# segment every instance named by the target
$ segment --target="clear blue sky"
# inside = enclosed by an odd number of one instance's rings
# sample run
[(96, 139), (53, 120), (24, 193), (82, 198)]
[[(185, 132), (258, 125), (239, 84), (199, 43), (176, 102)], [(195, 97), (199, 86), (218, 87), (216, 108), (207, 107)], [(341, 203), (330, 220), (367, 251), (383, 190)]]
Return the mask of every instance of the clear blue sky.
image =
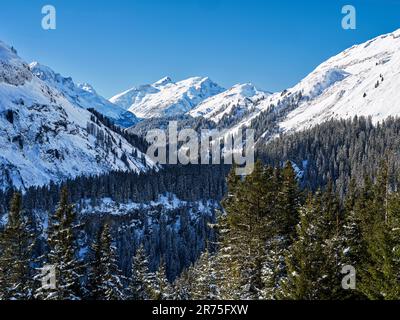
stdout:
[[(72, 76), (76, 82), (90, 82), (106, 98), (136, 85), (153, 82), (167, 75), (178, 81), (190, 76), (208, 76), (225, 87), (244, 82), (252, 82), (265, 90), (276, 91), (292, 86), (327, 58), (356, 43), (362, 42), (380, 34), (400, 28), (400, 0), (305, 0), (301, 1), (289, 0), (270, 1), (265, 0), (48, 0), (0, 0), (0, 39), (15, 46), (22, 57), (28, 61), (38, 60), (66, 76)], [(358, 28), (354, 31), (346, 31), (341, 28), (341, 7), (346, 4), (352, 4), (357, 8)], [(57, 31), (44, 31), (41, 27), (41, 7), (46, 4), (53, 4), (57, 10)]]

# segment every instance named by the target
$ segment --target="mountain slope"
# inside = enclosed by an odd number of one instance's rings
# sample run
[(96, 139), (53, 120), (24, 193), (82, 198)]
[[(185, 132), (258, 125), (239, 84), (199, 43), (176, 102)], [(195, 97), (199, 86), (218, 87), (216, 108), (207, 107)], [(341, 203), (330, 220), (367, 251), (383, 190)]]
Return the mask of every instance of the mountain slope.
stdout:
[(275, 93), (258, 102), (255, 108), (232, 121), (228, 122), (225, 134), (231, 134), (242, 128), (254, 128), (257, 132), (256, 137), (268, 140), (280, 133), (296, 131), (301, 131), (332, 119), (347, 119), (356, 116), (371, 116), (375, 123), (391, 116), (400, 116), (400, 88), (400, 29), (392, 33), (380, 36), (363, 44), (353, 46), (323, 63), (299, 83), (293, 87), (282, 92)]
[(228, 90), (209, 98), (198, 105), (196, 108), (189, 112), (189, 115), (196, 117), (202, 117), (218, 123), (225, 117), (232, 117), (241, 118), (244, 113), (249, 111), (262, 101), (267, 98), (270, 94), (264, 91), (259, 90), (253, 84), (238, 84)]
[(75, 84), (71, 78), (66, 78), (55, 72), (49, 67), (42, 65), (37, 62), (30, 63), (31, 72), (35, 75), (51, 87), (52, 87), (64, 94), (65, 98), (69, 100), (73, 104), (86, 109), (92, 108), (113, 120), (117, 124), (123, 127), (129, 127), (136, 123), (137, 119), (133, 114), (118, 106), (110, 102), (98, 94), (92, 86), (88, 84)]
[(400, 116), (400, 92), (399, 88), (400, 82), (400, 29), (392, 33), (381, 36), (362, 44), (354, 46), (325, 62), (290, 91), (295, 92), (301, 92), (306, 99), (297, 109), (290, 113), (280, 126), (283, 130), (302, 129), (335, 118), (349, 118), (355, 116), (371, 116), (375, 122), (380, 121), (390, 116)]
[(191, 110), (204, 100), (208, 98), (224, 91), (224, 89), (219, 86), (208, 78), (194, 77), (175, 83), (171, 79), (166, 77), (153, 84), (141, 86), (137, 88), (133, 88), (118, 95), (110, 99), (111, 102), (120, 106), (134, 113), (137, 117), (146, 119), (151, 118), (157, 118), (171, 116), (179, 116), (184, 114)]
[(23, 189), (29, 186), (48, 184), (51, 180), (57, 181), (82, 175), (95, 175), (115, 170), (142, 172), (151, 167), (155, 167), (154, 163), (122, 137), (98, 122), (90, 112), (72, 103), (62, 94), (32, 74), (28, 64), (22, 61), (11, 48), (0, 41), (0, 188), (5, 189), (11, 186)]

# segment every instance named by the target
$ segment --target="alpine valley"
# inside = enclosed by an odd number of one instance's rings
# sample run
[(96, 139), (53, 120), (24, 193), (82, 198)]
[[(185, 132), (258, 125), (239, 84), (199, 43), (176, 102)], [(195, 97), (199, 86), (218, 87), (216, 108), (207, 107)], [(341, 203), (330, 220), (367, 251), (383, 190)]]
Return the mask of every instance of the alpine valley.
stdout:
[[(400, 154), (400, 29), (350, 48), (324, 62), (296, 85), (281, 92), (264, 90), (251, 83), (241, 83), (225, 89), (207, 77), (194, 77), (178, 81), (165, 77), (154, 83), (133, 87), (107, 100), (88, 83), (80, 84), (37, 62), (27, 63), (20, 58), (15, 48), (0, 41), (0, 299), (108, 300), (221, 299), (400, 299), (400, 244), (399, 240), (400, 202), (399, 184)], [(236, 177), (230, 165), (160, 165), (145, 154), (149, 145), (144, 136), (150, 129), (165, 129), (170, 121), (177, 121), (179, 128), (212, 129), (224, 136), (249, 128), (255, 130), (257, 163), (253, 173), (245, 177)], [(357, 290), (347, 291), (341, 288), (341, 270), (344, 265), (356, 266), (361, 272)], [(49, 290), (41, 288), (36, 273), (44, 265), (56, 265), (58, 286)]]

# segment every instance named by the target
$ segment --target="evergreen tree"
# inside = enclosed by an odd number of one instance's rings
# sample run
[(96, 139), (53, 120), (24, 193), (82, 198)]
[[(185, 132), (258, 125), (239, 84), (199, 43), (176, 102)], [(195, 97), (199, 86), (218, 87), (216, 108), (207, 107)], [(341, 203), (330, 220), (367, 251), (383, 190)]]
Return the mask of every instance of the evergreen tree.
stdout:
[(146, 253), (143, 244), (138, 249), (132, 261), (132, 274), (130, 282), (130, 288), (131, 300), (150, 300), (152, 297), (152, 289), (154, 285), (154, 275), (149, 270), (148, 257)]
[(229, 236), (234, 237), (235, 241), (231, 241), (234, 246), (231, 250), (230, 254), (232, 259), (231, 263), (239, 267), (240, 273), (242, 292), (244, 299), (253, 299), (258, 297), (262, 288), (261, 271), (261, 267), (264, 255), (264, 245), (267, 235), (264, 219), (268, 213), (268, 209), (271, 205), (266, 196), (267, 185), (270, 181), (261, 162), (256, 162), (253, 173), (239, 182), (237, 178), (232, 178), (233, 172), (230, 177), (235, 182), (228, 192), (232, 192), (223, 203), (225, 209), (227, 213)]
[(12, 198), (6, 226), (4, 231), (0, 235), (0, 299), (5, 300), (26, 300), (32, 298), (32, 292), (33, 284), (31, 262), (32, 258), (33, 240), (33, 236), (28, 223), (22, 211), (21, 193), (15, 193)]
[(165, 263), (163, 259), (161, 259), (160, 265), (159, 269), (155, 272), (153, 284), (151, 290), (151, 300), (171, 300), (172, 298), (172, 287), (167, 278), (166, 273), (166, 267)]
[(78, 259), (77, 231), (78, 227), (76, 213), (73, 207), (69, 202), (67, 189), (63, 188), (61, 192), (60, 201), (57, 209), (51, 218), (48, 233), (48, 241), (49, 250), (46, 261), (48, 265), (52, 266), (55, 271), (55, 288), (46, 289), (40, 288), (37, 291), (36, 297), (40, 299), (49, 300), (79, 300), (81, 297), (81, 265)]
[(86, 298), (93, 300), (101, 300), (104, 298), (104, 294), (102, 291), (102, 281), (101, 277), (104, 272), (104, 267), (102, 263), (102, 230), (100, 229), (97, 234), (96, 240), (91, 244), (90, 249), (90, 261), (88, 267), (88, 283), (86, 289)]
[(287, 162), (281, 173), (281, 178), (277, 179), (276, 185), (276, 189), (279, 190), (277, 200), (277, 204), (275, 209), (270, 211), (277, 211), (270, 219), (269, 225), (270, 225), (269, 237), (266, 241), (265, 252), (266, 250), (265, 258), (262, 269), (262, 278), (264, 286), (262, 293), (262, 298), (267, 299), (278, 299), (281, 291), (281, 282), (287, 277), (287, 273), (285, 261), (285, 256), (288, 248), (292, 243), (295, 236), (296, 226), (299, 220), (299, 211), (301, 203), (301, 198), (297, 178), (291, 162)]
[(337, 253), (338, 243), (335, 239), (335, 231), (334, 224), (330, 222), (328, 217), (333, 213), (329, 211), (330, 205), (322, 201), (328, 200), (319, 193), (315, 196), (309, 195), (306, 205), (302, 208), (301, 213), (300, 223), (297, 228), (297, 239), (289, 249), (286, 260), (287, 264), (288, 278), (283, 281), (282, 286), (282, 298), (299, 300), (334, 299), (342, 292), (339, 264)]
[(369, 213), (368, 218), (364, 225), (364, 238), (366, 242), (369, 258), (365, 263), (361, 272), (360, 291), (370, 299), (384, 299), (391, 300), (400, 298), (399, 268), (400, 266), (398, 258), (399, 246), (399, 199), (398, 194), (390, 194), (388, 167), (387, 163), (383, 163), (380, 170), (377, 180), (373, 188), (373, 201), (370, 202), (368, 208)]
[(191, 297), (193, 278), (192, 280), (193, 273), (191, 272), (187, 269), (185, 269), (181, 274), (175, 281), (173, 284), (173, 291), (171, 296), (172, 300), (192, 300), (192, 295)]
[[(227, 215), (221, 213), (218, 217), (218, 230), (219, 234), (218, 247), (218, 251), (215, 258), (216, 260), (216, 264), (215, 268), (217, 273), (217, 286), (219, 289), (220, 298), (226, 300), (235, 300), (240, 299), (242, 292), (242, 285), (243, 281), (240, 269), (240, 261), (238, 258), (238, 252), (236, 238), (232, 229), (229, 224)], [(191, 286), (194, 281), (190, 276), (196, 277), (193, 272), (189, 272), (189, 282)]]
[(100, 257), (99, 261), (100, 263), (98, 267), (101, 271), (100, 276), (100, 286), (96, 289), (97, 295), (98, 300), (123, 300), (125, 296), (123, 286), (121, 279), (121, 272), (118, 266), (117, 256), (116, 253), (116, 249), (113, 244), (112, 239), (111, 232), (109, 224), (106, 223), (101, 233), (100, 240), (96, 247), (99, 252), (96, 256)]
[(197, 300), (218, 300), (220, 296), (217, 280), (217, 272), (215, 268), (215, 264), (217, 260), (214, 254), (210, 254), (207, 249), (201, 256), (194, 266), (191, 270), (193, 281), (191, 288), (191, 295), (192, 299)]

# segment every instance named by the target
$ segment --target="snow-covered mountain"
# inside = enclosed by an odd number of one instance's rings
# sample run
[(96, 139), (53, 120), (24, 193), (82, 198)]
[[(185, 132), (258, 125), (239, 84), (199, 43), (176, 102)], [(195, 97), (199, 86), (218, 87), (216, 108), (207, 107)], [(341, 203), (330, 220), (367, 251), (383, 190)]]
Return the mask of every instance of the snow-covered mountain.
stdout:
[(112, 103), (98, 94), (92, 86), (86, 83), (84, 84), (75, 84), (71, 77), (64, 77), (50, 68), (37, 62), (30, 63), (31, 72), (51, 87), (54, 88), (63, 94), (72, 104), (80, 106), (86, 109), (92, 108), (96, 110), (111, 119), (117, 124), (123, 127), (130, 127), (138, 121), (135, 115)]
[[(390, 116), (400, 116), (400, 29), (392, 33), (380, 36), (365, 43), (353, 46), (323, 63), (299, 83), (292, 88), (272, 94), (256, 102), (255, 107), (241, 117), (237, 117), (235, 121), (229, 123), (224, 134), (231, 134), (241, 128), (257, 127), (257, 130), (263, 129), (265, 132), (262, 136), (268, 139), (274, 136), (270, 133), (280, 133), (303, 130), (332, 119), (347, 119), (356, 116), (371, 116), (376, 123)], [(224, 98), (225, 92), (204, 102), (190, 113), (194, 116), (203, 116), (219, 120), (220, 109), (224, 110), (225, 99), (220, 100), (219, 96)]]
[(143, 172), (152, 167), (156, 167), (154, 163), (117, 133), (107, 128), (94, 118), (90, 112), (71, 102), (65, 95), (34, 75), (28, 65), (18, 57), (15, 50), (0, 42), (0, 188), (4, 189), (12, 185), (19, 188), (23, 188), (35, 185), (45, 185), (52, 180), (57, 181), (82, 175), (95, 175), (115, 170)]
[(380, 121), (390, 116), (400, 116), (400, 29), (392, 33), (380, 36), (372, 40), (346, 50), (322, 64), (302, 81), (289, 91), (293, 93), (300, 91), (305, 99), (296, 110), (292, 111), (280, 125), (283, 130), (301, 129), (306, 128), (333, 118), (349, 118), (355, 116), (371, 116), (375, 122)]
[(191, 110), (208, 98), (218, 94), (225, 90), (208, 78), (195, 77), (174, 83), (170, 78), (166, 77), (150, 85), (145, 85), (135, 88), (130, 89), (111, 98), (110, 101), (133, 113), (138, 117), (143, 119), (175, 116), (179, 116), (184, 114)]
[(225, 117), (231, 117), (242, 118), (243, 114), (250, 111), (254, 108), (257, 108), (257, 105), (268, 97), (270, 93), (257, 89), (253, 84), (247, 83), (249, 84), (240, 84), (236, 85), (230, 89), (207, 99), (198, 105), (196, 108), (188, 113), (193, 117), (202, 117), (218, 123)]

